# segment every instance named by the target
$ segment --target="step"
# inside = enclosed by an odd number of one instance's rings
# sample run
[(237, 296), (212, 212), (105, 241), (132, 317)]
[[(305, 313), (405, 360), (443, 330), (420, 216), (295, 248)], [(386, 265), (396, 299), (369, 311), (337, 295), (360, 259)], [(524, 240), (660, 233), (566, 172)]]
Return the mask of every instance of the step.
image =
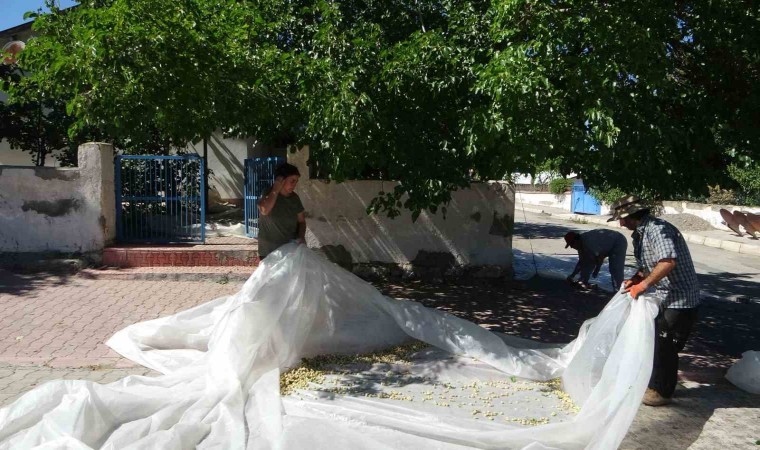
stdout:
[(240, 283), (246, 281), (257, 267), (242, 266), (158, 266), (153, 267), (109, 268), (89, 268), (81, 270), (78, 274), (80, 278), (99, 280), (119, 280), (166, 281), (207, 281), (221, 283), (233, 282)]
[(123, 268), (132, 267), (167, 267), (220, 266), (227, 267), (238, 266), (254, 267), (258, 262), (258, 248), (256, 239), (229, 237), (213, 237), (207, 239), (205, 244), (160, 244), (156, 245), (136, 244), (124, 244), (108, 247), (103, 250), (102, 261), (103, 266)]

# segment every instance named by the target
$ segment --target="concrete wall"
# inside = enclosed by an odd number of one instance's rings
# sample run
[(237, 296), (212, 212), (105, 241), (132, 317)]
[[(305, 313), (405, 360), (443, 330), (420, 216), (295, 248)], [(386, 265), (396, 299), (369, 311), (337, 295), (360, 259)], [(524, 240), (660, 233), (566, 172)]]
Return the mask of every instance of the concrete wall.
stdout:
[[(3, 139), (0, 142), (0, 166), (34, 166), (31, 153), (15, 149), (12, 149), (7, 140)], [(56, 167), (60, 166), (57, 159), (50, 155), (45, 160), (45, 167)]]
[(532, 205), (552, 207), (566, 210), (569, 214), (571, 211), (571, 195), (569, 192), (559, 195), (548, 192), (515, 192), (515, 198), (517, 202)]
[[(263, 145), (254, 138), (226, 138), (218, 131), (207, 142), (209, 177), (209, 188), (217, 191), (220, 198), (226, 201), (239, 202), (243, 198), (244, 170), (244, 160), (247, 158), (277, 156), (285, 156), (286, 152), (284, 148), (274, 148)], [(188, 145), (187, 150), (203, 156), (203, 141)]]
[(760, 207), (747, 207), (731, 205), (712, 205), (681, 201), (665, 201), (663, 204), (663, 214), (673, 214), (686, 213), (698, 216), (710, 223), (713, 227), (723, 230), (730, 230), (725, 224), (719, 212), (720, 209), (726, 209), (731, 212), (738, 210), (739, 211), (760, 214)]
[[(572, 205), (572, 195), (570, 191), (560, 195), (547, 192), (521, 192), (517, 191), (515, 195), (517, 202), (529, 205), (544, 206), (566, 210), (567, 213), (571, 213)], [(600, 215), (605, 215), (610, 214), (610, 209), (608, 204), (602, 202), (601, 206)]]
[[(717, 229), (725, 230), (729, 230), (719, 212), (720, 209), (726, 209), (731, 212), (737, 210), (756, 214), (760, 214), (760, 207), (750, 207), (730, 205), (713, 205), (681, 201), (664, 201), (663, 204), (662, 214), (678, 214), (683, 213), (695, 215), (705, 220)], [(570, 213), (571, 211), (571, 193), (566, 193), (562, 195), (557, 195), (549, 193), (531, 192), (516, 192), (515, 197), (517, 202), (528, 205), (545, 206), (562, 209)], [(603, 203), (600, 215), (610, 215), (609, 205)]]
[(24, 253), (29, 252), (83, 253), (99, 251), (115, 238), (115, 221), (113, 147), (108, 144), (89, 143), (80, 146), (78, 156), (78, 168), (70, 168), (0, 166), (0, 252)]
[[(29, 166), (34, 166), (32, 154), (28, 152), (17, 149), (11, 149), (11, 148), (7, 140), (3, 139), (0, 142), (0, 165)], [(45, 167), (59, 167), (60, 163), (54, 156), (50, 154), (46, 156), (45, 163)]]
[(308, 149), (288, 154), (289, 161), (298, 167), (302, 175), (297, 191), (305, 206), (307, 218), (307, 242), (311, 248), (336, 247), (354, 263), (384, 263), (417, 266), (498, 266), (510, 269), (512, 262), (512, 241), (514, 214), (514, 191), (504, 183), (475, 183), (472, 188), (454, 192), (445, 219), (440, 211), (436, 214), (422, 213), (416, 222), (412, 222), (410, 214), (406, 212), (393, 219), (380, 215), (367, 215), (366, 208), (378, 192), (392, 190), (397, 183), (385, 181), (353, 181), (338, 183), (308, 179)]

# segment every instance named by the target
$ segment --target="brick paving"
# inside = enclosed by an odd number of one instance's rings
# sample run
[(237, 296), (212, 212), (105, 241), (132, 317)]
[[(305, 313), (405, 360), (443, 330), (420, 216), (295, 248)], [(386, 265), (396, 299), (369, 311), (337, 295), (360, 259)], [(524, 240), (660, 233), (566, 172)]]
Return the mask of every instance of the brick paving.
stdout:
[(84, 380), (107, 384), (118, 380), (130, 375), (146, 375), (155, 376), (159, 373), (143, 367), (117, 368), (97, 365), (74, 368), (57, 368), (35, 365), (14, 365), (0, 362), (0, 406), (8, 404), (12, 402), (21, 395), (36, 386), (45, 382), (59, 379), (78, 380)]
[(104, 343), (113, 333), (129, 324), (172, 314), (220, 296), (236, 292), (238, 286), (231, 283), (96, 280), (64, 275), (46, 277), (34, 274), (15, 274), (0, 271), (0, 306), (4, 314), (0, 322), (0, 362), (27, 365), (45, 365), (51, 367), (81, 367), (93, 365), (105, 365), (111, 367), (129, 367), (134, 365), (111, 350)]
[[(130, 374), (151, 375), (155, 373), (121, 358), (104, 345), (105, 340), (127, 324), (168, 315), (237, 290), (241, 282), (113, 280), (58, 274), (20, 274), (0, 271), (0, 386), (0, 405), (8, 404), (24, 392), (45, 381), (60, 378), (89, 380), (102, 383), (112, 382)], [(702, 319), (684, 356), (685, 364), (674, 404), (664, 408), (641, 407), (621, 449), (657, 449), (758, 448), (754, 442), (760, 438), (760, 396), (744, 393), (723, 380), (723, 372), (744, 350), (760, 348), (760, 329), (760, 305), (713, 301), (707, 304)], [(486, 328), (549, 342), (565, 342), (574, 337), (582, 321), (597, 314), (608, 299), (602, 293), (583, 293), (570, 289), (560, 281), (542, 279), (496, 285), (462, 286), (430, 285), (419, 283), (381, 283), (377, 286), (388, 295), (414, 299), (479, 323)]]

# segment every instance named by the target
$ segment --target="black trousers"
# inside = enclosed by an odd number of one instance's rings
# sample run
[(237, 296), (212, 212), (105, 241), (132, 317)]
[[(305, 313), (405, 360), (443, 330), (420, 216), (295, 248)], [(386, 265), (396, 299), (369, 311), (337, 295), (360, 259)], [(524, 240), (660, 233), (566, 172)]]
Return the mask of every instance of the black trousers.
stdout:
[(649, 384), (649, 388), (656, 390), (662, 397), (671, 398), (676, 388), (678, 372), (678, 353), (683, 350), (698, 317), (698, 307), (689, 309), (661, 309), (655, 320), (655, 334), (656, 334), (653, 369)]

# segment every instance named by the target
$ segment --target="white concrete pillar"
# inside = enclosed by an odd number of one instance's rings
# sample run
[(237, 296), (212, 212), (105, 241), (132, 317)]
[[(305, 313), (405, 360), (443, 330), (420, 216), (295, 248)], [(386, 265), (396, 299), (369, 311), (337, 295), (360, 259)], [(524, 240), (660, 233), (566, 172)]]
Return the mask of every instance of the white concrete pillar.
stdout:
[(96, 212), (95, 217), (86, 218), (90, 220), (96, 220), (102, 233), (95, 241), (97, 247), (96, 252), (114, 241), (116, 234), (115, 207), (114, 150), (113, 145), (106, 143), (86, 143), (78, 147), (78, 165), (81, 171), (82, 181), (81, 189), (89, 206), (87, 210)]

